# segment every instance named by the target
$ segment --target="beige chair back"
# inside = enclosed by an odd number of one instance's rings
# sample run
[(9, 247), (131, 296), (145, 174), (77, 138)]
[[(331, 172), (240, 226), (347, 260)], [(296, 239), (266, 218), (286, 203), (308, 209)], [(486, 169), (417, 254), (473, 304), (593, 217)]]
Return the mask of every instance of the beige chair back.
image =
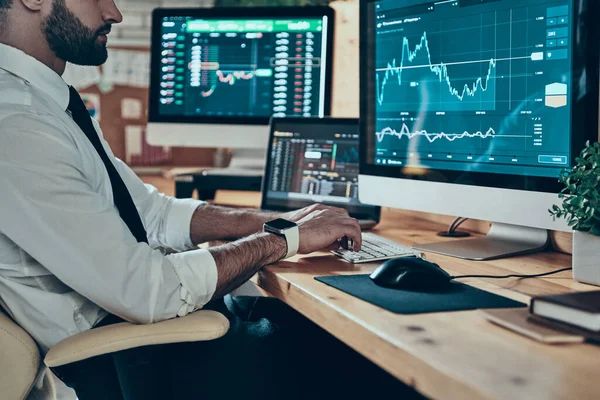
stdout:
[(0, 398), (8, 400), (21, 400), (27, 398), (35, 382), (40, 364), (40, 354), (36, 344), (29, 334), (25, 331), (3, 312), (5, 311), (0, 308)]

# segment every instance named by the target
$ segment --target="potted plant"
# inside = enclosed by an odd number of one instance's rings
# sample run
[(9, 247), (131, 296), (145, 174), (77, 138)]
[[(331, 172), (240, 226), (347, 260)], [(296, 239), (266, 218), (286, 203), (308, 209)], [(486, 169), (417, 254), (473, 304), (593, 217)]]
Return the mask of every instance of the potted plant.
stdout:
[(566, 186), (559, 195), (562, 202), (561, 206), (555, 205), (549, 211), (554, 218), (566, 218), (570, 226), (574, 229), (573, 242), (573, 275), (575, 280), (600, 286), (600, 143), (588, 144), (576, 159), (576, 164), (572, 169), (562, 171), (559, 180)]

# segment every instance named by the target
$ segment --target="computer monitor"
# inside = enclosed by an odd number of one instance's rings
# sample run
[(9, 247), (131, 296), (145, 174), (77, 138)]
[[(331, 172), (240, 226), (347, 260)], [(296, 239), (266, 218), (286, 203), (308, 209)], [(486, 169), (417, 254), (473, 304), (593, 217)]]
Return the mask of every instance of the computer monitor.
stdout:
[(472, 259), (487, 259), (543, 249), (548, 239), (548, 229), (569, 231), (566, 221), (551, 219), (548, 209), (559, 202), (557, 195), (561, 188), (557, 179), (562, 169), (570, 167), (587, 140), (598, 141), (598, 2), (594, 0), (462, 0), (447, 1), (407, 0), (361, 1), (361, 116), (360, 199), (365, 203), (493, 221), (492, 228), (485, 238), (419, 246), (424, 250)]
[(270, 116), (322, 117), (330, 114), (331, 83), (334, 10), (328, 7), (243, 7), (239, 8), (157, 9), (153, 12), (148, 138), (149, 143), (156, 145), (240, 148), (266, 150)]

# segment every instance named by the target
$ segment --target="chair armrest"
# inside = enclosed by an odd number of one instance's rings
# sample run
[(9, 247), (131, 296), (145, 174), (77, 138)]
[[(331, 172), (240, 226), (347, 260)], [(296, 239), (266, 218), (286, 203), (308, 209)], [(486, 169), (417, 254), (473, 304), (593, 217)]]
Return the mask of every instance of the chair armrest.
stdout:
[(227, 318), (218, 312), (210, 310), (200, 310), (182, 317), (151, 324), (139, 325), (126, 322), (96, 328), (70, 337), (53, 346), (47, 354), (43, 362), (49, 367), (57, 367), (90, 358), (96, 356), (149, 345), (184, 342), (205, 341), (213, 340), (222, 337), (229, 330), (229, 322)]

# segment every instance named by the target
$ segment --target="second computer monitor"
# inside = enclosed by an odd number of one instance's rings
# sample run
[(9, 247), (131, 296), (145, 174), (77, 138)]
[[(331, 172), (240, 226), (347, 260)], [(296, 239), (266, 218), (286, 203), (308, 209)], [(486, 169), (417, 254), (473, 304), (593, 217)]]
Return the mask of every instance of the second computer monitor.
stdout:
[(253, 7), (251, 11), (247, 8), (185, 9), (158, 9), (154, 11), (149, 117), (149, 141), (156, 144), (172, 144), (211, 147), (265, 148), (269, 117), (322, 117), (330, 113), (331, 60), (333, 33), (333, 9), (326, 7)]

